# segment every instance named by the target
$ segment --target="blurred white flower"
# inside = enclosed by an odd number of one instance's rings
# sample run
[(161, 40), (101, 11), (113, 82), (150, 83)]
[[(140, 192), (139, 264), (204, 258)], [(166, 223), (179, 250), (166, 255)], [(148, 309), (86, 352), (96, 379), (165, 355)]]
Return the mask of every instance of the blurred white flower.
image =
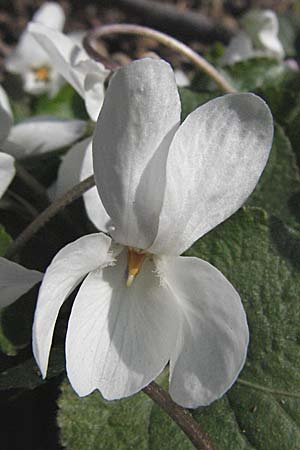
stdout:
[(282, 59), (284, 56), (284, 50), (278, 36), (279, 26), (276, 14), (271, 10), (251, 10), (242, 17), (241, 23), (243, 30), (234, 37), (232, 38), (221, 59), (221, 64), (233, 64), (240, 61), (255, 57), (270, 57), (278, 59)]
[(31, 270), (24, 267), (16, 263), (6, 259), (0, 256), (0, 308), (5, 307), (11, 304), (28, 291), (36, 284), (42, 279), (43, 274), (35, 270)]
[[(22, 34), (18, 43), (12, 54), (5, 59), (5, 66), (7, 71), (21, 75), (23, 82), (23, 87), (25, 91), (31, 94), (36, 95), (47, 93), (52, 96), (56, 94), (63, 83), (63, 79), (53, 65), (48, 55), (30, 34), (27, 27)], [(64, 29), (65, 15), (63, 9), (58, 3), (50, 2), (45, 2), (33, 16), (32, 21), (60, 31)]]
[(109, 85), (93, 138), (93, 161), (98, 192), (99, 228), (111, 236), (101, 233), (87, 235), (61, 249), (47, 269), (39, 294), (33, 329), (33, 351), (41, 372), (45, 378), (54, 328), (59, 309), (70, 293), (84, 280), (74, 302), (67, 330), (66, 347), (67, 374), (74, 389), (81, 397), (98, 388), (106, 399), (117, 399), (134, 394), (155, 379), (170, 361), (170, 394), (177, 403), (192, 408), (210, 403), (224, 394), (236, 379), (245, 361), (248, 342), (248, 330), (245, 313), (238, 294), (233, 287), (217, 269), (199, 258), (178, 256), (198, 239), (231, 215), (241, 206), (253, 190), (266, 164), (273, 137), (272, 116), (266, 104), (254, 94), (234, 94), (217, 98), (198, 108), (180, 125), (181, 106), (173, 72), (167, 63), (150, 58), (134, 62), (115, 73)]
[(35, 116), (24, 120), (14, 125), (12, 113), (7, 95), (3, 88), (0, 85), (0, 141), (1, 147), (0, 151), (8, 154), (18, 159), (21, 159), (29, 155), (34, 155), (44, 153), (62, 148), (71, 145), (85, 133), (86, 129), (86, 121), (55, 118), (51, 116)]
[(74, 40), (64, 34), (37, 23), (32, 23), (28, 25), (28, 30), (45, 51), (51, 61), (52, 66), (67, 80), (84, 100), (87, 111), (92, 120), (96, 121), (104, 99), (104, 82), (110, 72), (101, 64), (91, 59), (82, 46), (81, 46)]
[[(15, 173), (14, 159), (12, 156), (2, 153), (0, 153), (0, 198), (2, 197), (11, 182), (14, 177)], [(0, 121), (1, 119), (1, 115), (2, 115), (0, 110)]]

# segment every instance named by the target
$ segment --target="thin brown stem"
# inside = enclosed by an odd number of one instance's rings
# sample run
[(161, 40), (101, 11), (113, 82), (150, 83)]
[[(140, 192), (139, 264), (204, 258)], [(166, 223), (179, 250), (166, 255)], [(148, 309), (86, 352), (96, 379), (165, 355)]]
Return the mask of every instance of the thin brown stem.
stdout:
[(147, 395), (164, 410), (183, 431), (198, 450), (216, 450), (216, 447), (212, 443), (206, 433), (202, 431), (198, 423), (194, 419), (188, 410), (176, 404), (171, 398), (168, 393), (155, 382), (152, 382), (142, 390)]
[(224, 92), (229, 93), (236, 92), (235, 88), (231, 86), (228, 82), (211, 64), (185, 44), (166, 34), (158, 31), (151, 28), (137, 25), (127, 24), (113, 24), (100, 27), (90, 32), (85, 36), (83, 44), (86, 50), (92, 58), (100, 60), (105, 63), (102, 56), (95, 49), (95, 41), (98, 39), (111, 34), (129, 34), (138, 35), (151, 38), (172, 49), (179, 52), (187, 58), (197, 67), (215, 81), (215, 82)]
[(68, 205), (78, 198), (85, 192), (94, 186), (95, 182), (94, 180), (94, 176), (92, 175), (75, 186), (68, 191), (62, 196), (54, 202), (46, 209), (32, 222), (29, 225), (18, 237), (12, 244), (8, 249), (5, 256), (8, 258), (12, 258), (45, 224), (59, 212), (65, 208)]

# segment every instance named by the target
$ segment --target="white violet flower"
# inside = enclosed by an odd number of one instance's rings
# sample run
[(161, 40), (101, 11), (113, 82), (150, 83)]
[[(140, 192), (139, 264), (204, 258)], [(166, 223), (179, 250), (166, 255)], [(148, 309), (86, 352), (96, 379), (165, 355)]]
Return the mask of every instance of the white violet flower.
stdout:
[(29, 23), (28, 30), (32, 36), (45, 51), (50, 59), (53, 66), (77, 92), (84, 100), (87, 111), (92, 120), (96, 121), (104, 99), (104, 82), (110, 72), (101, 64), (91, 59), (82, 46), (74, 40), (60, 32), (37, 23)]
[(224, 276), (210, 264), (198, 258), (178, 256), (199, 238), (230, 216), (241, 206), (253, 190), (265, 166), (271, 146), (273, 134), (272, 116), (265, 102), (253, 94), (232, 94), (217, 98), (196, 109), (180, 124), (181, 106), (173, 72), (169, 64), (161, 60), (145, 59), (132, 63), (116, 72), (110, 82), (97, 124), (93, 141), (94, 170), (98, 192), (110, 223), (104, 221), (102, 230), (111, 234), (97, 233), (84, 236), (60, 250), (46, 271), (39, 293), (33, 328), (33, 351), (42, 374), (46, 376), (49, 355), (55, 323), (61, 306), (71, 292), (82, 282), (73, 305), (66, 336), (66, 362), (68, 378), (77, 393), (82, 397), (97, 389), (109, 400), (130, 396), (149, 384), (170, 362), (170, 394), (177, 403), (192, 408), (208, 404), (223, 395), (235, 381), (245, 361), (249, 336), (245, 313), (238, 293)]
[(231, 64), (251, 58), (256, 57), (269, 57), (281, 60), (284, 56), (284, 50), (281, 42), (278, 37), (279, 27), (278, 19), (273, 10), (251, 10), (242, 17), (241, 23), (243, 30), (232, 38), (221, 59), (221, 64)]
[[(34, 95), (39, 95), (43, 93), (49, 93), (52, 97), (56, 94), (64, 82), (59, 73), (53, 65), (48, 55), (31, 35), (28, 31), (28, 26), (22, 34), (18, 43), (13, 53), (6, 58), (5, 63), (6, 70), (13, 73), (21, 75), (23, 82), (24, 91)], [(63, 9), (58, 3), (52, 2), (45, 2), (34, 15), (32, 19), (33, 22), (42, 24), (50, 28), (57, 30), (62, 31), (65, 23), (65, 15)]]

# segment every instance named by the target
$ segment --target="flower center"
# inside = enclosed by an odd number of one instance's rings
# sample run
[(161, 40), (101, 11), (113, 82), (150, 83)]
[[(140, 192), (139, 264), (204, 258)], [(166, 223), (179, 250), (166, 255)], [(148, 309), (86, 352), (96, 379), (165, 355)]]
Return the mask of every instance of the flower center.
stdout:
[(129, 287), (131, 286), (136, 276), (137, 276), (141, 269), (143, 263), (145, 259), (149, 254), (143, 250), (138, 249), (136, 248), (128, 247), (127, 252), (128, 250), (127, 257), (127, 277), (126, 286)]
[(50, 77), (50, 68), (46, 66), (39, 66), (41, 67), (31, 69), (33, 72), (37, 81), (49, 81)]

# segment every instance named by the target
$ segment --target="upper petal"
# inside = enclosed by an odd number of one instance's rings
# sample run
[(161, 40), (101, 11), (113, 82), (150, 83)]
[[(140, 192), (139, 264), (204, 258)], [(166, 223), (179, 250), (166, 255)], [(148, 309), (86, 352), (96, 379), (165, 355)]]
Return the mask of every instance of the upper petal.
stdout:
[(161, 60), (143, 59), (132, 63), (120, 69), (113, 77), (107, 90), (103, 106), (99, 116), (94, 136), (93, 147), (94, 168), (97, 187), (102, 201), (116, 228), (113, 235), (116, 241), (127, 245), (143, 248), (148, 247), (155, 237), (165, 184), (165, 163), (169, 145), (180, 120), (180, 102), (173, 72), (169, 64)]
[(181, 318), (176, 342), (170, 359), (170, 393), (175, 402), (185, 407), (192, 408), (207, 405), (221, 396), (229, 389), (236, 379), (245, 361), (247, 350), (249, 335), (246, 317), (239, 295), (228, 281), (217, 269), (206, 262), (197, 258), (185, 257), (176, 257), (160, 263), (159, 267), (162, 279), (171, 289), (176, 300)]
[(167, 162), (167, 177), (165, 195), (160, 215), (158, 234), (149, 251), (154, 253), (171, 254), (180, 254), (196, 240), (234, 213), (245, 201), (255, 187), (267, 161), (273, 138), (273, 122), (271, 113), (265, 102), (253, 94), (229, 94), (213, 100), (198, 108), (190, 114), (180, 127), (171, 144)]
[(0, 199), (4, 193), (12, 180), (15, 174), (16, 170), (15, 171), (14, 159), (13, 157), (5, 153), (0, 152)]
[(4, 307), (9, 305), (15, 301), (24, 294), (43, 278), (43, 274), (35, 270), (30, 270), (22, 266), (4, 258), (0, 256), (0, 307)]
[(116, 265), (91, 273), (83, 283), (74, 302), (67, 331), (66, 348), (67, 374), (74, 389), (81, 396), (87, 395), (95, 389), (99, 389), (104, 397), (110, 400), (129, 396), (146, 386), (162, 371), (169, 359), (171, 350), (175, 340), (177, 325), (177, 314), (170, 291), (162, 286), (158, 277), (153, 273), (154, 267), (153, 262), (146, 260), (141, 271), (129, 289), (126, 285), (126, 252), (124, 251), (118, 258)]
[(51, 263), (46, 272), (39, 293), (35, 314), (33, 328), (33, 351), (36, 360), (44, 377), (46, 376), (49, 355), (55, 323), (61, 306), (65, 300), (69, 295), (82, 280), (87, 273), (99, 267), (110, 259), (108, 252), (110, 247), (111, 239), (102, 233), (84, 236), (69, 244), (59, 251)]
[(36, 12), (32, 17), (32, 21), (42, 24), (50, 28), (57, 30), (62, 30), (64, 26), (65, 22), (65, 14), (63, 9), (58, 3), (54, 2), (45, 2)]
[[(35, 116), (25, 120), (12, 127), (7, 140), (25, 150), (22, 156), (25, 156), (35, 154), (39, 154), (54, 150), (56, 150), (70, 145), (81, 137), (86, 130), (86, 122), (79, 120), (72, 120), (56, 118), (49, 116)], [(18, 153), (17, 157), (21, 157)]]

